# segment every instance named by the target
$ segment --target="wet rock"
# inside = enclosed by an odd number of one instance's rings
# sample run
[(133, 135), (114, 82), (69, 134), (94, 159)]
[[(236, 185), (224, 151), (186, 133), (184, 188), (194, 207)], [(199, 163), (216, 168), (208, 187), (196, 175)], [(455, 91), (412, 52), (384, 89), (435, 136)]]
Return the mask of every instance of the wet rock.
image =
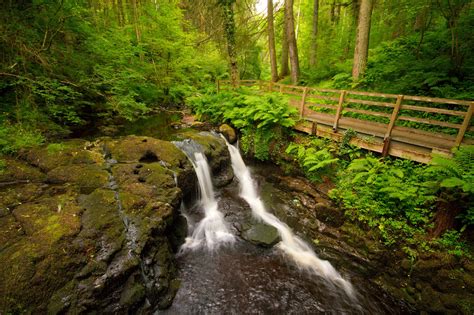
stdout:
[(39, 148), (35, 148), (21, 154), (24, 159), (32, 165), (39, 167), (42, 171), (49, 171), (59, 166), (62, 166), (74, 164), (99, 164), (103, 163), (103, 158), (101, 150), (97, 145), (81, 139), (73, 139), (61, 143), (53, 144)]
[(461, 293), (465, 292), (466, 285), (463, 280), (464, 272), (459, 270), (450, 270), (442, 269), (437, 272), (435, 285), (438, 290), (445, 293)]
[[(53, 292), (65, 284), (72, 276), (82, 258), (75, 255), (75, 250), (70, 241), (80, 231), (80, 215), (81, 209), (76, 202), (76, 196), (74, 192), (69, 193), (41, 199), (34, 203), (23, 204), (16, 208), (9, 220), (14, 217), (19, 230), (24, 231), (9, 239), (10, 243), (0, 251), (0, 259), (3, 263), (0, 272), (0, 310), (27, 310), (33, 307), (36, 312), (44, 312), (49, 298)], [(2, 224), (0, 230), (6, 228)]]
[(219, 132), (223, 134), (229, 142), (229, 143), (234, 144), (237, 140), (236, 132), (235, 131), (232, 127), (227, 124), (222, 124), (219, 128)]
[(43, 194), (47, 186), (39, 183), (28, 183), (24, 184), (9, 185), (0, 189), (0, 218), (4, 215), (9, 214), (14, 207), (20, 204), (31, 201)]
[(213, 176), (213, 184), (217, 187), (222, 187), (230, 183), (233, 179), (234, 175), (231, 165), (229, 152), (224, 140), (217, 135), (207, 132), (201, 132), (189, 131), (176, 135), (182, 139), (192, 139), (201, 145), (208, 160)]
[(0, 251), (1, 251), (21, 239), (25, 234), (25, 233), (20, 223), (11, 215), (6, 215), (0, 218)]
[(343, 225), (345, 220), (343, 213), (338, 209), (327, 206), (325, 203), (317, 203), (315, 207), (315, 209), (316, 217), (321, 221), (333, 227), (339, 227)]
[(76, 140), (23, 152), (21, 156), (38, 169), (20, 161), (8, 162), (7, 173), (24, 182), (0, 186), (0, 260), (9, 265), (0, 269), (0, 312), (71, 313), (90, 313), (99, 310), (104, 313), (133, 313), (170, 304), (179, 286), (173, 252), (182, 242), (186, 227), (185, 222), (175, 225), (182, 194), (181, 188), (194, 190), (194, 171), (184, 155), (171, 143), (147, 137), (128, 137), (120, 139), (104, 138), (93, 143), (81, 140)]
[(5, 162), (5, 168), (0, 174), (0, 188), (2, 185), (4, 186), (9, 183), (32, 182), (41, 182), (45, 179), (46, 175), (38, 169), (31, 166), (21, 161), (9, 158), (2, 158)]
[(117, 183), (121, 190), (131, 192), (144, 198), (148, 198), (152, 197), (157, 200), (170, 204), (176, 207), (178, 206), (182, 196), (182, 192), (176, 185), (173, 173), (168, 169), (164, 167), (159, 163), (149, 163), (137, 168), (137, 164), (117, 164), (112, 167), (112, 173), (117, 182)]
[(88, 194), (98, 188), (107, 186), (109, 174), (99, 166), (84, 164), (82, 165), (73, 165), (59, 166), (48, 172), (47, 179), (49, 183), (57, 184), (72, 183), (78, 185), (80, 188), (82, 193)]
[(322, 197), (321, 196), (308, 180), (307, 180), (303, 178), (299, 178), (284, 176), (279, 176), (279, 185), (285, 187), (290, 191), (301, 192), (310, 196), (314, 198), (317, 198)]
[(259, 222), (246, 227), (241, 235), (244, 239), (254, 244), (265, 247), (270, 247), (276, 244), (280, 239), (277, 229), (273, 227), (263, 223)]
[(188, 164), (186, 156), (174, 145), (170, 142), (148, 137), (128, 136), (118, 140), (113, 140), (105, 141), (106, 146), (110, 152), (111, 156), (120, 163), (137, 163), (141, 160), (145, 163), (163, 161), (169, 168), (174, 169), (185, 168)]

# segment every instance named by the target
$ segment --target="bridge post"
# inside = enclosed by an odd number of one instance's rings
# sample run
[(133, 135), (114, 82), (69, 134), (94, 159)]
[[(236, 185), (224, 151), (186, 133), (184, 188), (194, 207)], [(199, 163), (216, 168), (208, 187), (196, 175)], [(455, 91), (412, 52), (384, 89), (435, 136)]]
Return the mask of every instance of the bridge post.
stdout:
[(337, 132), (338, 123), (341, 116), (343, 104), (344, 102), (345, 96), (347, 92), (348, 91), (343, 90), (340, 95), (338, 105), (334, 123), (333, 126), (333, 131), (336, 132)]
[(384, 142), (382, 151), (382, 155), (383, 157), (387, 156), (389, 151), (391, 138), (391, 134), (399, 113), (404, 96), (405, 95), (398, 95), (397, 98), (395, 105), (393, 109), (389, 124), (387, 128), (387, 130), (384, 136)]
[(463, 122), (460, 128), (457, 136), (455, 142), (455, 147), (457, 147), (461, 144), (464, 137), (464, 135), (468, 128), (469, 128), (474, 109), (474, 102), (470, 104), (468, 111), (467, 111)]
[(300, 119), (302, 119), (304, 118), (304, 114), (306, 98), (308, 91), (308, 87), (305, 87), (303, 92), (302, 99), (300, 105)]

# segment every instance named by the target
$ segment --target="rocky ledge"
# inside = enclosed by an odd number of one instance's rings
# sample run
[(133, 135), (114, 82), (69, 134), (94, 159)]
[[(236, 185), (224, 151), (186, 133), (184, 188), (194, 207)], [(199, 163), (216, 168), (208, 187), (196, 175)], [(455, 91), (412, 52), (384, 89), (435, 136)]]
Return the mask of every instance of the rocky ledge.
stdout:
[[(0, 269), (0, 313), (71, 313), (75, 314), (96, 312), (107, 313), (124, 313), (149, 311), (165, 308), (170, 305), (179, 286), (174, 257), (174, 253), (185, 237), (187, 223), (179, 214), (179, 206), (183, 197), (195, 191), (195, 176), (191, 165), (184, 154), (171, 143), (149, 137), (128, 136), (123, 138), (101, 138), (95, 141), (73, 140), (23, 152), (19, 159), (6, 159), (6, 168), (0, 175)], [(210, 135), (189, 133), (181, 138), (193, 137), (206, 151), (216, 178), (221, 178), (222, 184), (231, 180), (233, 175), (229, 169), (229, 157), (224, 142)]]
[(269, 179), (282, 190), (287, 192), (280, 195), (281, 204), (292, 205), (283, 209), (275, 209), (277, 215), (296, 231), (315, 243), (318, 255), (323, 258), (335, 261), (334, 257), (339, 257), (337, 269), (353, 270), (392, 295), (406, 302), (422, 314), (474, 314), (474, 263), (470, 257), (456, 257), (446, 253), (433, 251), (422, 253), (415, 259), (410, 259), (399, 250), (388, 249), (375, 237), (371, 231), (345, 219), (343, 212), (334, 205), (327, 196), (327, 192), (331, 188), (329, 183), (314, 185), (304, 178), (279, 175), (277, 171)]

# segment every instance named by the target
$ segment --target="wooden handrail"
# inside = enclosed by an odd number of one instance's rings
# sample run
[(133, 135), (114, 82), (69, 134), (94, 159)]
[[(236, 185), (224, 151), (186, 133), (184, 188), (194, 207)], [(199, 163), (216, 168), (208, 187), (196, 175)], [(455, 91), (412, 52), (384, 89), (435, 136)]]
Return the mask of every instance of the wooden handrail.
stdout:
[[(471, 124), (474, 108), (474, 101), (448, 99), (431, 97), (399, 95), (394, 94), (306, 87), (261, 80), (240, 80), (243, 86), (258, 86), (260, 89), (290, 95), (290, 105), (297, 108), (301, 120), (311, 122), (311, 128), (303, 127), (299, 129), (312, 133), (337, 139), (342, 138), (337, 133), (339, 128), (345, 130), (349, 127), (362, 136), (366, 134), (375, 136), (375, 143), (368, 143), (359, 137), (352, 142), (361, 147), (388, 155), (407, 157), (416, 161), (425, 162), (430, 160), (430, 152), (448, 152), (452, 147), (456, 147), (464, 143), (469, 144), (474, 144), (474, 140), (466, 137), (466, 133), (474, 133), (474, 128)], [(445, 133), (421, 130), (419, 124), (414, 127), (403, 127), (397, 122), (406, 121), (449, 129), (438, 129), (447, 132), (454, 129), (458, 131), (456, 136)], [(217, 80), (216, 86), (219, 93), (224, 85), (231, 86), (230, 80)], [(352, 115), (347, 117), (347, 112), (372, 116), (375, 122)], [(332, 110), (332, 113), (323, 113), (314, 110), (314, 107)], [(448, 115), (453, 118), (449, 121), (440, 120), (440, 115)], [(421, 112), (420, 115), (411, 116), (413, 112)], [(440, 108), (443, 104), (451, 106), (447, 108)]]

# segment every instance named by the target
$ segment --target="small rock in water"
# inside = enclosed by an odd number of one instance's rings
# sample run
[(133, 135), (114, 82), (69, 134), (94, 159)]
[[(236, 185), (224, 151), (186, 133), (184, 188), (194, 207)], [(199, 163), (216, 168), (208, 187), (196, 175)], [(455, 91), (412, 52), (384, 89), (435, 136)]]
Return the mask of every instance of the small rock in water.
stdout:
[(230, 126), (226, 124), (222, 124), (219, 128), (219, 132), (221, 132), (229, 142), (230, 143), (232, 144), (236, 142), (237, 138), (235, 130)]
[(277, 229), (271, 226), (261, 223), (256, 223), (248, 229), (242, 233), (242, 237), (246, 240), (252, 243), (257, 245), (266, 247), (270, 247), (274, 245), (278, 242), (280, 238)]

